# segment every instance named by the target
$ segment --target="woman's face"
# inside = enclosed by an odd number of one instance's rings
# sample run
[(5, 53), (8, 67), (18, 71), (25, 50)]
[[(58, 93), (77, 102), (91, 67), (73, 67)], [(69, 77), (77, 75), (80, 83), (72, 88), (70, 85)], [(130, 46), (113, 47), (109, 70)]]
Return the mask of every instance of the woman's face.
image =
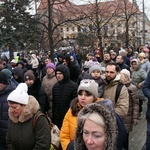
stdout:
[(14, 103), (14, 104), (8, 102), (8, 103), (10, 110), (14, 115), (14, 116), (19, 117), (22, 111), (25, 106), (25, 105), (18, 104)]
[(94, 99), (93, 95), (85, 91), (81, 91), (81, 93), (79, 90), (78, 96), (78, 100), (81, 106), (83, 107), (87, 105), (88, 104), (89, 104), (93, 103), (95, 99)]
[(132, 62), (131, 66), (134, 71), (136, 71), (136, 70), (138, 67), (137, 62)]
[(83, 129), (83, 139), (86, 146), (88, 150), (104, 150), (105, 148), (105, 139), (106, 135), (105, 133), (105, 129), (99, 125), (88, 119), (87, 119), (84, 124)]
[(54, 71), (52, 68), (48, 67), (46, 70), (47, 74), (52, 74)]

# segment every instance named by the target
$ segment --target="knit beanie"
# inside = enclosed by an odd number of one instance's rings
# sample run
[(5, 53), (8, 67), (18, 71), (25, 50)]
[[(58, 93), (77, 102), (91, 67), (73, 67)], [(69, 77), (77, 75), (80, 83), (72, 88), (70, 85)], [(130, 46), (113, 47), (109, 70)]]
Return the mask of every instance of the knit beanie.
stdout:
[(131, 80), (130, 76), (130, 72), (126, 69), (122, 69), (120, 73), (124, 74), (128, 76), (129, 80)]
[(32, 70), (28, 70), (24, 75), (24, 81), (29, 80), (33, 80), (34, 82), (35, 78), (34, 74)]
[(95, 98), (98, 98), (98, 84), (93, 80), (87, 79), (85, 79), (81, 81), (79, 87), (78, 88), (78, 92), (82, 90), (90, 92)]
[(9, 84), (8, 83), (8, 81), (6, 73), (5, 73), (1, 71), (0, 74), (0, 83), (4, 84), (5, 85)]
[(54, 71), (56, 69), (55, 65), (52, 63), (48, 63), (46, 66), (46, 70), (48, 68), (52, 68)]
[(95, 64), (97, 65), (92, 65), (89, 69), (89, 74), (90, 74), (95, 70), (99, 70), (101, 74), (102, 72), (102, 67), (101, 69), (100, 65), (99, 65)]
[(4, 69), (0, 72), (4, 72), (7, 76), (8, 81), (10, 78), (11, 80), (12, 74), (12, 73), (9, 69), (5, 68), (7, 69)]
[(21, 104), (27, 105), (28, 104), (29, 96), (27, 93), (28, 88), (26, 83), (20, 83), (15, 90), (12, 91), (8, 96), (7, 101), (10, 101), (15, 102)]

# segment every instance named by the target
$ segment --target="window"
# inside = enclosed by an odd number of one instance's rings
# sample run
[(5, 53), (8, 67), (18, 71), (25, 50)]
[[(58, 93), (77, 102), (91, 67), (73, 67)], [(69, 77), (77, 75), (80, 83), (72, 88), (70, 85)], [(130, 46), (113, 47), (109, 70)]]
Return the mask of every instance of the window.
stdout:
[(76, 30), (74, 29), (76, 28), (72, 27), (72, 31)]
[(69, 31), (69, 28), (67, 26), (66, 31)]

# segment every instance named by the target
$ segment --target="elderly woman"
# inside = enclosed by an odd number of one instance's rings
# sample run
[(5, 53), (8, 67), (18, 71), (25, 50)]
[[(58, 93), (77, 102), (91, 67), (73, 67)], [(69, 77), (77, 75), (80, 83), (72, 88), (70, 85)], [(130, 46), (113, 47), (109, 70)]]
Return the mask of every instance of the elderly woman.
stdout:
[(110, 110), (106, 107), (102, 105), (94, 103), (93, 104), (89, 104), (82, 109), (79, 113), (78, 116), (76, 133), (74, 145), (76, 150), (92, 150), (90, 149), (97, 150), (112, 150), (116, 149), (117, 128), (116, 121), (114, 114), (110, 112)]
[(9, 109), (8, 111), (10, 120), (9, 121), (8, 126), (7, 145), (8, 150), (12, 149), (19, 150), (49, 150), (51, 140), (50, 137), (50, 129), (49, 124), (45, 116), (41, 116), (37, 119), (35, 129), (33, 126), (33, 122), (34, 116), (39, 109), (39, 105), (37, 101), (33, 96), (29, 96), (27, 93), (27, 88), (28, 90), (26, 83), (20, 83), (15, 90), (10, 93), (7, 99), (8, 101)]

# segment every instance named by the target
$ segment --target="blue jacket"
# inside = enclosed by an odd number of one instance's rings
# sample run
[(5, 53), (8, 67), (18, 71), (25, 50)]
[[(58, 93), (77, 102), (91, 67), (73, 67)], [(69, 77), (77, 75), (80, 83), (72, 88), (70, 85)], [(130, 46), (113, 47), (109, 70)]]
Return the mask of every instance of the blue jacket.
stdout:
[(150, 120), (150, 70), (145, 81), (143, 85), (142, 90), (144, 94), (147, 98), (148, 99), (147, 108), (146, 118), (149, 122)]
[(7, 98), (11, 91), (12, 91), (16, 88), (15, 83), (14, 85), (11, 81), (6, 87), (4, 90), (0, 91), (0, 143), (4, 143), (4, 145), (6, 141), (5, 140), (8, 127), (8, 117), (9, 119), (8, 114), (8, 107)]

